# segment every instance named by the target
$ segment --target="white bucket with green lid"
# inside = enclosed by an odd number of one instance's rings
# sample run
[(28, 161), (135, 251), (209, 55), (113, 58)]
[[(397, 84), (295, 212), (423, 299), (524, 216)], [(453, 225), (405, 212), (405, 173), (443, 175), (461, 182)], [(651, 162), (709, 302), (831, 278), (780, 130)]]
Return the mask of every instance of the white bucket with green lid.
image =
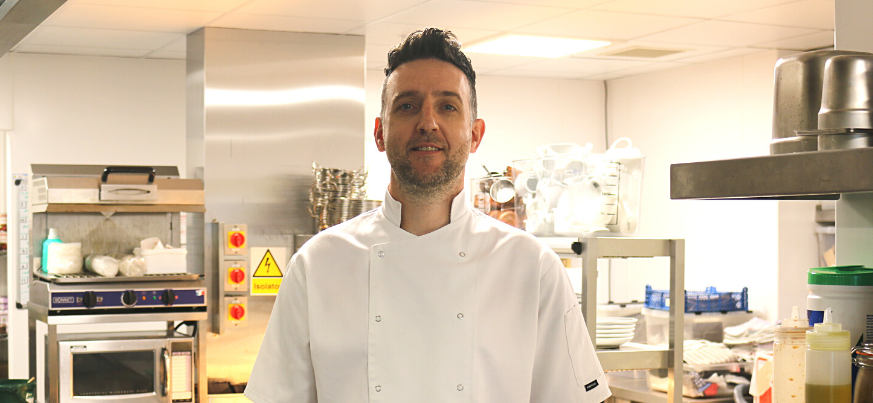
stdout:
[(833, 321), (842, 324), (842, 328), (849, 331), (853, 346), (859, 344), (865, 340), (873, 341), (873, 269), (860, 266), (844, 266), (812, 268), (808, 272), (808, 285), (807, 312), (810, 327), (823, 321), (824, 310), (829, 307), (833, 308)]

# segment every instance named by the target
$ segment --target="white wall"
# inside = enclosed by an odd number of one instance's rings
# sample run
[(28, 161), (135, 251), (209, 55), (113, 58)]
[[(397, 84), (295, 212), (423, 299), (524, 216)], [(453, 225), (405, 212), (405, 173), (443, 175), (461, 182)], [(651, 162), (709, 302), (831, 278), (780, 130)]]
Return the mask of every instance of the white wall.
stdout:
[[(595, 145), (595, 151), (603, 152), (605, 148), (604, 125), (603, 82), (560, 79), (477, 76), (478, 115), (486, 122), (485, 136), (481, 148), (468, 159), (466, 178), (484, 177), (483, 163), (489, 170), (502, 172), (513, 160), (536, 158), (535, 147), (549, 143), (576, 143), (582, 145), (589, 142)], [(379, 114), (381, 90), (384, 74), (381, 70), (368, 70), (366, 78), (366, 101), (365, 112), (367, 123), (365, 161), (370, 170), (368, 189), (368, 197), (382, 201), (390, 176), (390, 168), (384, 153), (379, 153), (372, 138), (376, 118)]]
[[(0, 59), (0, 126), (5, 112), (13, 114), (5, 156), (9, 159), (4, 167), (11, 167), (9, 174), (28, 173), (31, 163), (131, 165), (176, 165), (185, 173), (185, 61), (30, 54), (10, 54)], [(27, 379), (27, 311), (15, 309), (10, 303), (10, 377)], [(4, 94), (10, 91), (14, 95), (12, 105), (3, 104)], [(9, 255), (9, 268), (18, 267), (17, 254)], [(17, 236), (16, 226), (10, 225), (10, 240)], [(16, 209), (10, 209), (10, 223), (14, 222)]]
[[(734, 291), (749, 286), (750, 308), (774, 321), (783, 309), (779, 301), (779, 274), (796, 275), (815, 265), (815, 255), (793, 256), (793, 260), (780, 259), (780, 250), (787, 254), (792, 243), (808, 244), (813, 234), (804, 232), (812, 225), (812, 204), (780, 206), (778, 201), (726, 201), (670, 200), (669, 166), (674, 163), (735, 158), (768, 154), (771, 129), (773, 70), (780, 54), (773, 50), (752, 55), (612, 81), (608, 82), (610, 139), (629, 136), (647, 157), (641, 217), (641, 237), (674, 237), (686, 239), (686, 290), (698, 290), (713, 285), (724, 291)], [(647, 282), (659, 288), (669, 286), (665, 271), (650, 272), (651, 264), (633, 262), (613, 273), (613, 278), (623, 277), (630, 290), (637, 290)], [(804, 292), (793, 279), (785, 279), (785, 297), (796, 301)], [(804, 219), (804, 207), (810, 210)], [(780, 230), (780, 222), (787, 226)]]

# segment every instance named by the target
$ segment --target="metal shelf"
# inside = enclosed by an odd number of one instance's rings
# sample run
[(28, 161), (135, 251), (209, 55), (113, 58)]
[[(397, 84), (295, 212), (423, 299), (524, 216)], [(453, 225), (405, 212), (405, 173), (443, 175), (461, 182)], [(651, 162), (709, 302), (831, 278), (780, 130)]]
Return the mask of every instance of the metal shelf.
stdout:
[[(562, 257), (582, 258), (582, 296), (581, 306), (591, 340), (596, 340), (597, 290), (597, 260), (601, 258), (637, 258), (670, 257), (670, 308), (669, 312), (670, 334), (667, 350), (621, 351), (600, 350), (597, 354), (603, 369), (609, 371), (667, 368), (670, 381), (666, 401), (672, 403), (682, 403), (681, 385), (677, 391), (675, 387), (677, 378), (681, 382), (683, 370), (684, 302), (684, 239), (595, 238), (580, 238), (569, 247), (552, 245), (552, 249)], [(675, 301), (676, 296), (683, 298), (681, 304)]]
[[(608, 382), (614, 398), (623, 399), (641, 403), (668, 403), (667, 393), (650, 390), (645, 379), (625, 379), (617, 377), (609, 377)], [(733, 403), (734, 399), (730, 396), (721, 396), (723, 397), (696, 398), (680, 397), (680, 402), (689, 403)]]

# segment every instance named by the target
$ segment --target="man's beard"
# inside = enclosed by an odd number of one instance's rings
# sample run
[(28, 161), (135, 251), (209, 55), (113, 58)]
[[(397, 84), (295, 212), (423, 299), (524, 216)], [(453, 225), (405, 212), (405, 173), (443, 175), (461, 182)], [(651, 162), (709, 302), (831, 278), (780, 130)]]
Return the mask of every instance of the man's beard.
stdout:
[(448, 155), (446, 160), (439, 169), (431, 173), (423, 173), (416, 170), (411, 164), (405, 150), (387, 152), (387, 156), (399, 186), (406, 196), (418, 200), (424, 200), (441, 196), (453, 190), (457, 179), (463, 171), (466, 162), (462, 147), (457, 152)]

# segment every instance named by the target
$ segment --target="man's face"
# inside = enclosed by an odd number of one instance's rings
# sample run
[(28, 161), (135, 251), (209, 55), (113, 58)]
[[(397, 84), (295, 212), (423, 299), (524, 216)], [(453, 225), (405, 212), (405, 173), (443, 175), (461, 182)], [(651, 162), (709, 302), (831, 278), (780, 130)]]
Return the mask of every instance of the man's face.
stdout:
[(484, 122), (480, 119), (472, 121), (470, 109), (470, 87), (466, 77), (455, 65), (435, 59), (421, 59), (402, 64), (389, 76), (385, 89), (385, 110), (382, 117), (376, 120), (375, 136), (378, 149), (387, 152), (388, 159), (400, 187), (412, 197), (426, 197), (434, 192), (450, 191), (463, 186), (463, 170), (469, 154), (477, 150), (484, 132)]

